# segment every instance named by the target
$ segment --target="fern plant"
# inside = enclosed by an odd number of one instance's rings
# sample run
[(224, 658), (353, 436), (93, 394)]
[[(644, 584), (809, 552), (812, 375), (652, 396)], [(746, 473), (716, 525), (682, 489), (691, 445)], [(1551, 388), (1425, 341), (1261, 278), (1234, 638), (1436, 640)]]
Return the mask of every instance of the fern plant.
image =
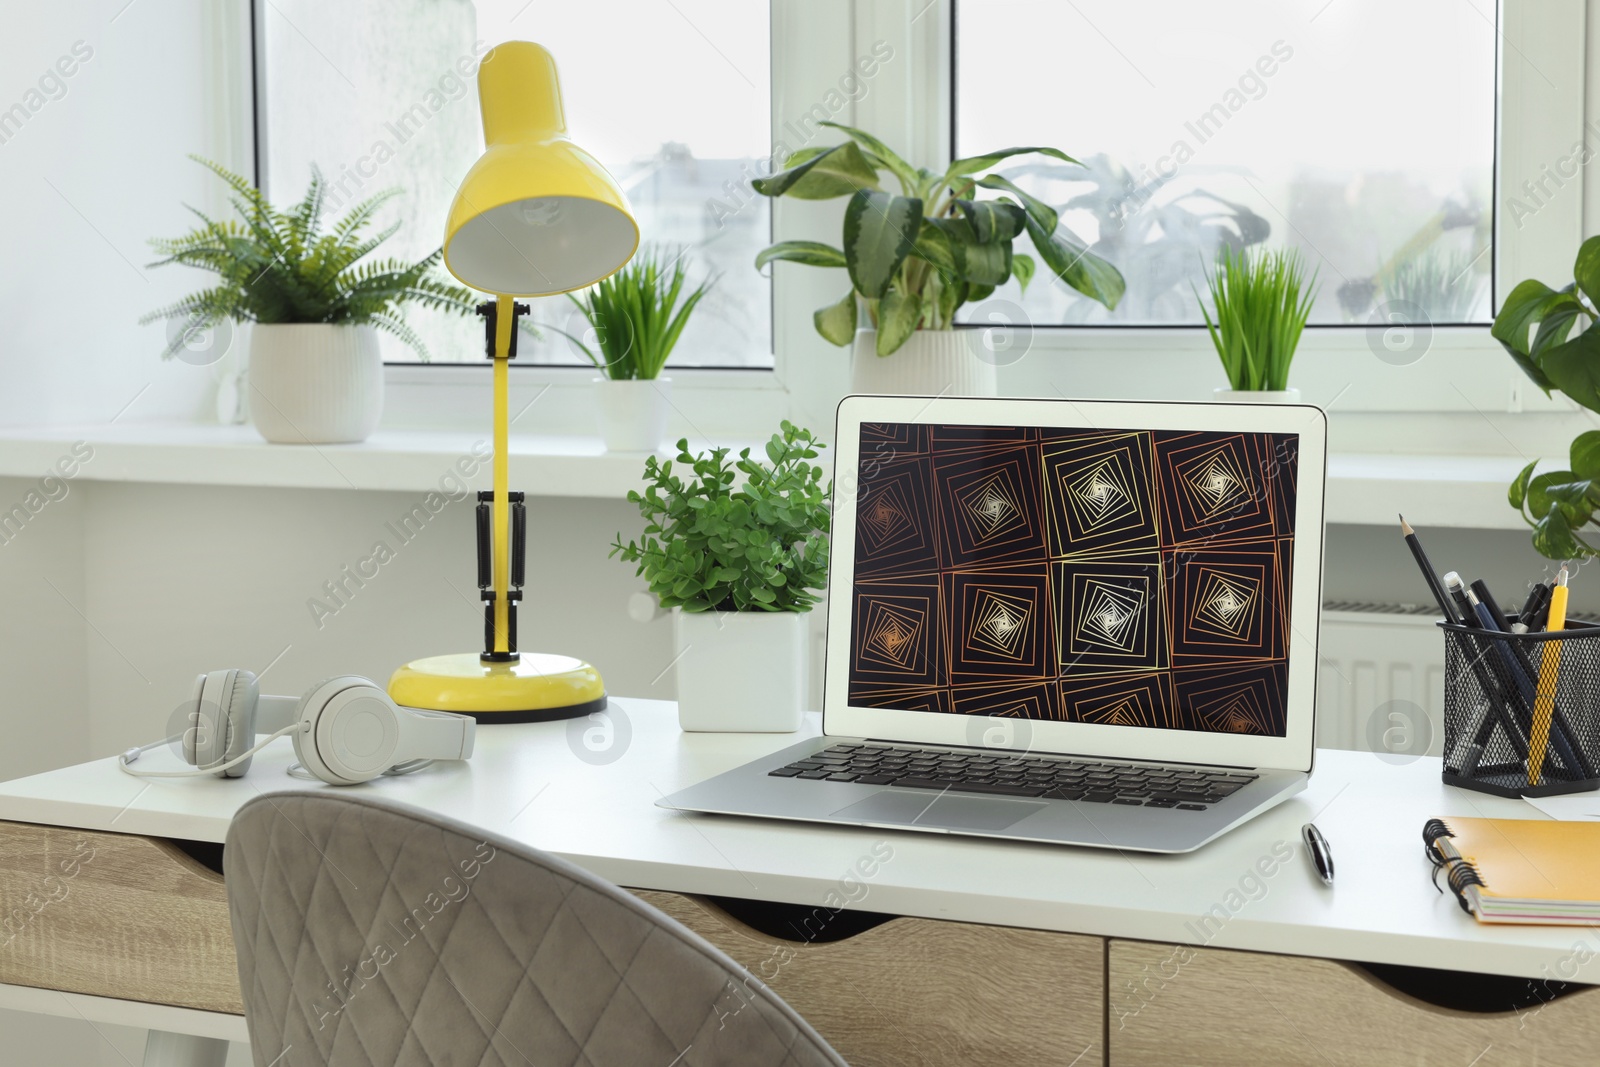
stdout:
[[(328, 185), (316, 167), (303, 199), (286, 211), (277, 210), (246, 178), (200, 156), (190, 156), (228, 184), (237, 218), (218, 220), (190, 207), (203, 224), (180, 238), (151, 240), (152, 247), (163, 257), (149, 267), (179, 264), (211, 271), (220, 277), (218, 283), (141, 317), (140, 324), (180, 317), (199, 329), (230, 320), (236, 322), (370, 325), (396, 336), (426, 360), (430, 355), (420, 336), (406, 323), (401, 309), (408, 304), (463, 314), (475, 313), (477, 294), (437, 275), (442, 249), (412, 263), (393, 258), (362, 261), (399, 230), (398, 222), (376, 232), (368, 232), (378, 209), (400, 192), (396, 189), (382, 191), (364, 200), (325, 230), (322, 219)], [(162, 354), (171, 358), (183, 344), (183, 334), (177, 334)]]

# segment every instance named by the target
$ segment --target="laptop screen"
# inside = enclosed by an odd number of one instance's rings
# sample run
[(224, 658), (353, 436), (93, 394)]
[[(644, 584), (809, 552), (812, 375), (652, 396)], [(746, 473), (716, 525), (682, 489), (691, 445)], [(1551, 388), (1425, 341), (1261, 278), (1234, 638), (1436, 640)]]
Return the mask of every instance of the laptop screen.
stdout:
[(852, 706), (1285, 737), (1298, 434), (876, 423), (861, 426), (848, 699)]

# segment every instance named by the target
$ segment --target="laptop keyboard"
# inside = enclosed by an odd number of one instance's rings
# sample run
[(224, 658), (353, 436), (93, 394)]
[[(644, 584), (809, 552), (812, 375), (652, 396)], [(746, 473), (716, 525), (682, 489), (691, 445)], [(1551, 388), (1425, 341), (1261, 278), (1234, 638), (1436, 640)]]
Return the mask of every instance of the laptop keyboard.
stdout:
[(1224, 799), (1259, 776), (1245, 772), (1178, 767), (1108, 763), (1095, 760), (988, 752), (969, 752), (862, 743), (842, 743), (770, 772), (769, 776), (1019, 797), (1031, 797), (1200, 811)]

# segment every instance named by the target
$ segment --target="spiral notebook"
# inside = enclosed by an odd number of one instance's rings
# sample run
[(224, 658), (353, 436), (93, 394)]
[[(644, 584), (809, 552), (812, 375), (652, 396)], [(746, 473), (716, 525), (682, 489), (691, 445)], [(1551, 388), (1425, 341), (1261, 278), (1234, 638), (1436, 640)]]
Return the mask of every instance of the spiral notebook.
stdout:
[(1452, 817), (1430, 819), (1422, 829), (1426, 853), (1435, 867), (1435, 881), (1446, 881), (1462, 907), (1481, 922), (1562, 925), (1600, 925), (1600, 824), (1553, 821)]

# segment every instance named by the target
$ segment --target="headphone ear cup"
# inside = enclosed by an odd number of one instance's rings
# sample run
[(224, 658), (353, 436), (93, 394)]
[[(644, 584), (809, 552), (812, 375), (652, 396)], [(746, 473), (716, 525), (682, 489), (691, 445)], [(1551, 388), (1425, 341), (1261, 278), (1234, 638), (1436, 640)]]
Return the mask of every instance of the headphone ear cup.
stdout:
[(300, 716), (301, 729), (293, 735), (296, 754), (305, 769), (326, 783), (337, 785), (350, 785), (372, 780), (393, 765), (400, 732), (399, 712), (384, 690), (368, 679), (357, 676), (339, 676), (314, 686), (302, 700)]
[[(259, 684), (255, 675), (247, 670), (236, 670), (230, 686), (223, 717), (227, 731), (223, 761), (230, 761), (248, 750), (255, 742), (255, 724), (259, 695)], [(254, 758), (249, 758), (225, 771), (218, 772), (218, 777), (235, 778), (245, 775)]]
[[(254, 741), (254, 721), (259, 689), (256, 677), (247, 670), (228, 669), (210, 672), (197, 680), (197, 694), (189, 715), (190, 721), (182, 734), (184, 760), (195, 766), (204, 768), (233, 759), (250, 748)], [(215, 775), (221, 778), (239, 777), (247, 771), (250, 759)]]
[(208, 674), (198, 674), (195, 679), (187, 705), (183, 711), (179, 735), (183, 759), (189, 765), (196, 766), (200, 763), (199, 741), (205, 732), (215, 728), (214, 716), (209, 716), (203, 709), (204, 690)]
[[(185, 732), (184, 757), (195, 766), (203, 769), (224, 761), (232, 743), (230, 739), (236, 710), (234, 695), (237, 669), (210, 671), (201, 678), (200, 694), (193, 710), (192, 724)], [(218, 772), (218, 777), (226, 777), (226, 772)]]

